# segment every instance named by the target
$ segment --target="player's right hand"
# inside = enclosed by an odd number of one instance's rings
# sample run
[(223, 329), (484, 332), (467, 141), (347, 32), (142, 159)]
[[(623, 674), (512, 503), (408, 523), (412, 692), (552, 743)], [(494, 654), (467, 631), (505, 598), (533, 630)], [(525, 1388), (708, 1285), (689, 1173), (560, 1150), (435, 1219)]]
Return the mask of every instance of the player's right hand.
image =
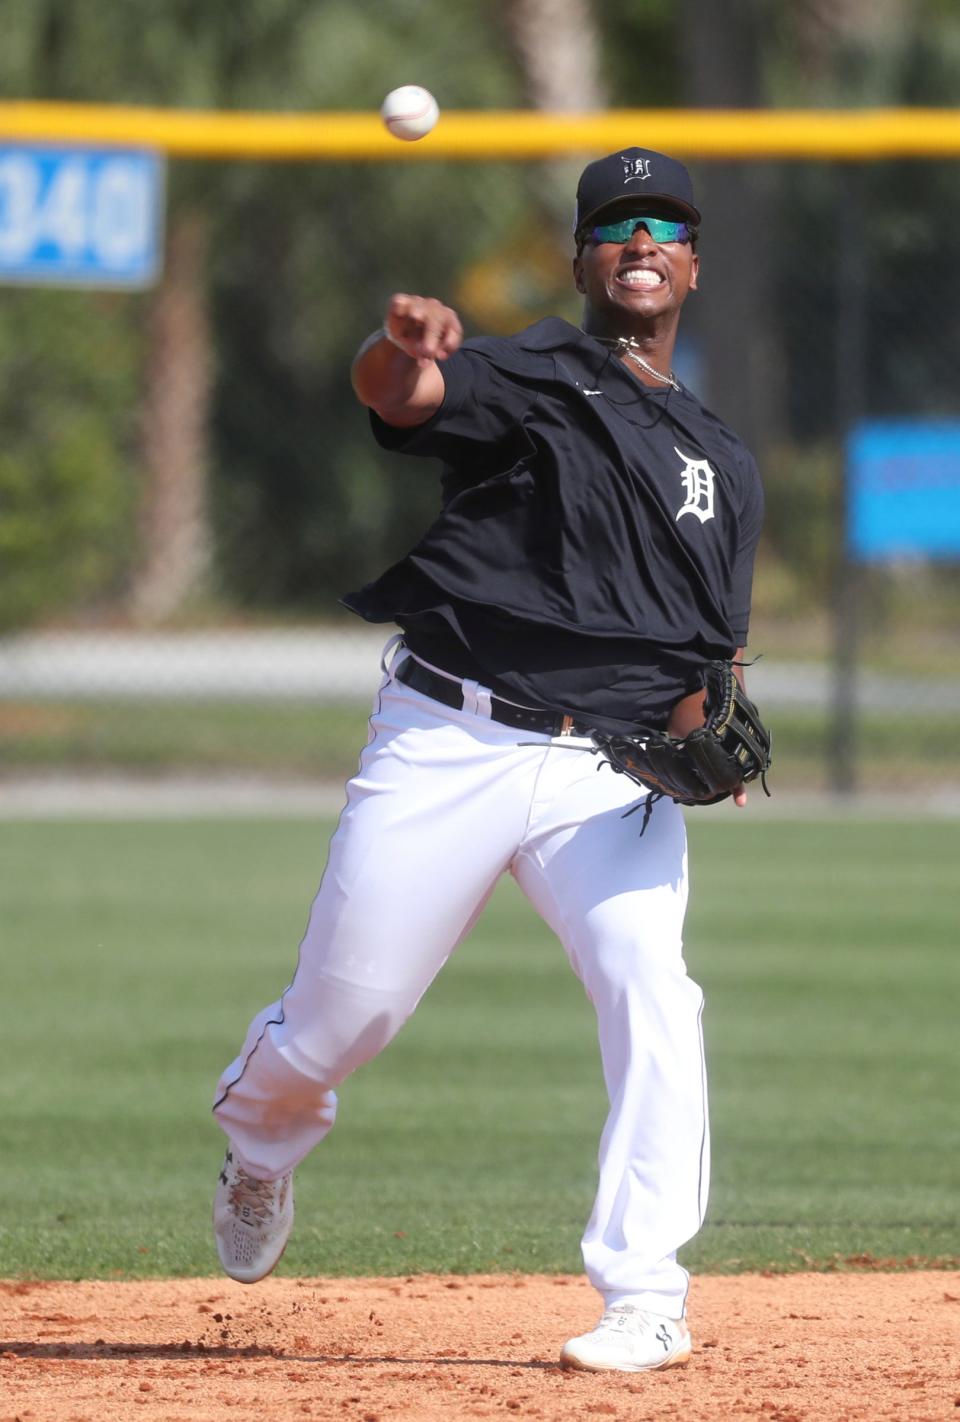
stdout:
[(390, 341), (421, 366), (445, 360), (459, 348), (463, 339), (463, 330), (458, 314), (435, 298), (397, 292), (389, 299), (384, 320), (384, 331)]

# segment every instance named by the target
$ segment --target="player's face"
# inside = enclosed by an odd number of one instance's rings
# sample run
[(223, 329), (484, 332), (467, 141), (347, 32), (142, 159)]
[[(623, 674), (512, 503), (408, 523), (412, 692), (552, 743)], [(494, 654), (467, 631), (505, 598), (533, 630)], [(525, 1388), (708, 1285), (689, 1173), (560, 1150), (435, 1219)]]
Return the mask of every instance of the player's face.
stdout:
[[(691, 243), (677, 240), (656, 241), (646, 226), (640, 224), (625, 241), (587, 240), (574, 262), (574, 276), (577, 289), (586, 297), (586, 312), (594, 327), (618, 333), (636, 323), (656, 322), (672, 316), (675, 320), (689, 291), (696, 289), (699, 262)], [(626, 215), (639, 221), (645, 214), (639, 209)], [(647, 215), (664, 217), (678, 217), (664, 210)], [(625, 214), (618, 212), (615, 216), (619, 221)]]

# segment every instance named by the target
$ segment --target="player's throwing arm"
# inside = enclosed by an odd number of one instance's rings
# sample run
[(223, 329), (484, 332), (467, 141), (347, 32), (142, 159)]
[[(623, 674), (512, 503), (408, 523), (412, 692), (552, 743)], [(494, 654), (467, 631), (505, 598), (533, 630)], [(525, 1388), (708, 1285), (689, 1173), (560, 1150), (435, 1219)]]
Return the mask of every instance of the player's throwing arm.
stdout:
[(361, 348), (353, 365), (352, 380), (358, 398), (394, 426), (413, 426), (426, 422), (439, 408), (444, 398), (444, 381), (437, 364), (456, 352), (464, 339), (462, 326), (457, 313), (434, 298), (397, 292), (390, 298), (381, 331), (374, 333)]

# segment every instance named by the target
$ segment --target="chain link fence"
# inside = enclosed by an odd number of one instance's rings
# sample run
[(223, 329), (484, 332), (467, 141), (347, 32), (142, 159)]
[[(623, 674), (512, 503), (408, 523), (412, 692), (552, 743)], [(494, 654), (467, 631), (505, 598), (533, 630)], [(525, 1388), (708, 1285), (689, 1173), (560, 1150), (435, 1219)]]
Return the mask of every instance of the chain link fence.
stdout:
[[(0, 341), (5, 377), (0, 396), (0, 779), (78, 772), (262, 774), (297, 781), (339, 780), (353, 771), (388, 629), (369, 629), (338, 609), (337, 596), (369, 579), (410, 546), (436, 509), (439, 490), (429, 468), (381, 454), (349, 389), (349, 359), (394, 290), (429, 291), (459, 308), (469, 334), (512, 331), (546, 314), (580, 317), (570, 275), (572, 194), (584, 156), (547, 163), (454, 162), (281, 164), (176, 162), (171, 171), (164, 278), (144, 294), (0, 287)], [(691, 164), (703, 210), (701, 289), (687, 304), (675, 363), (681, 377), (756, 449), (767, 488), (768, 515), (755, 584), (751, 687), (774, 727), (776, 789), (903, 791), (949, 800), (960, 792), (960, 762), (951, 735), (960, 701), (958, 563), (912, 554), (861, 568), (844, 554), (844, 448), (849, 429), (862, 418), (949, 419), (959, 415), (954, 370), (960, 314), (957, 164), (927, 160), (856, 165), (813, 162)]]

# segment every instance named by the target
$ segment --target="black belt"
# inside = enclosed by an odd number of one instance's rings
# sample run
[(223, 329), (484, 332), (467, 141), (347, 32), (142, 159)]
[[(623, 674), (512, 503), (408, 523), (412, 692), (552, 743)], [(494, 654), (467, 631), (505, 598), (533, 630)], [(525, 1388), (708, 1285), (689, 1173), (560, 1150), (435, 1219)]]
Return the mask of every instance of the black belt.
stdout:
[[(555, 713), (545, 709), (527, 708), (490, 696), (490, 719), (518, 729), (550, 736), (572, 735), (589, 737), (592, 728), (568, 715)], [(437, 674), (409, 655), (394, 672), (397, 680), (417, 691), (453, 709), (460, 710), (465, 706), (461, 682)]]

